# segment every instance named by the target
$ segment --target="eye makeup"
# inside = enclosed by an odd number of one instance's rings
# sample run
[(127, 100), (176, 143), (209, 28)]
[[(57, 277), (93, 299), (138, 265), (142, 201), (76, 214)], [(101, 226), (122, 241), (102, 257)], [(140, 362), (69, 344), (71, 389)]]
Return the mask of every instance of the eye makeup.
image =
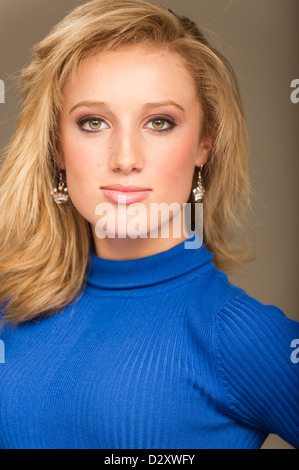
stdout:
[[(105, 120), (96, 116), (88, 115), (90, 116), (84, 116), (80, 118), (76, 119), (76, 123), (82, 132), (93, 133), (97, 133), (102, 131), (102, 123), (105, 123)], [(164, 128), (155, 128), (151, 127), (150, 130), (156, 133), (163, 133), (171, 131), (177, 125), (174, 120), (167, 116), (159, 115), (155, 115), (151, 119), (147, 121), (147, 124), (151, 122), (160, 122), (162, 125), (164, 127), (164, 123), (168, 125), (168, 127)]]

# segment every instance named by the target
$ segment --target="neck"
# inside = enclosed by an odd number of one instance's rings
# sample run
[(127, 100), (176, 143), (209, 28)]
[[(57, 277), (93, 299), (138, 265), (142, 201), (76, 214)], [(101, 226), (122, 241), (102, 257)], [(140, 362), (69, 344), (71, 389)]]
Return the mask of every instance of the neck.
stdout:
[(183, 235), (179, 238), (170, 237), (164, 238), (161, 237), (157, 238), (142, 238), (138, 237), (133, 239), (128, 237), (124, 238), (107, 238), (99, 239), (94, 235), (95, 252), (99, 257), (112, 260), (132, 260), (154, 255), (172, 248), (188, 238)]
[(152, 255), (146, 256), (142, 251), (142, 256), (135, 259), (129, 259), (127, 255), (124, 260), (118, 259), (106, 259), (98, 255), (92, 250), (90, 256), (90, 260), (88, 282), (89, 286), (111, 290), (126, 289), (131, 289), (137, 287), (147, 287), (159, 284), (162, 282), (175, 280), (194, 270), (210, 268), (214, 266), (211, 262), (213, 256), (204, 246), (198, 236), (191, 236), (188, 240), (178, 243), (169, 249), (162, 250)]
[[(142, 258), (154, 255), (170, 249), (175, 246), (186, 240), (190, 237), (190, 234), (184, 219), (181, 218), (181, 212), (173, 218), (167, 221), (167, 229), (165, 232), (165, 226), (159, 226), (155, 232), (145, 232), (145, 236), (139, 236), (134, 238), (127, 235), (124, 237), (120, 237), (115, 234), (115, 238), (107, 236), (103, 238), (98, 238), (95, 233), (95, 226), (92, 226), (92, 230), (96, 255), (102, 258), (113, 260), (129, 260)], [(174, 229), (174, 219), (176, 224), (179, 222), (179, 230)]]

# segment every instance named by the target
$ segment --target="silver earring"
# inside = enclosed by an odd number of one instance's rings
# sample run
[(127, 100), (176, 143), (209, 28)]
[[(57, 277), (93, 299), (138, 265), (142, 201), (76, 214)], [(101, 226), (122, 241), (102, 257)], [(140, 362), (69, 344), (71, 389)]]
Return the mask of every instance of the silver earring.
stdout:
[(55, 202), (58, 204), (63, 204), (67, 202), (69, 198), (68, 191), (68, 190), (63, 181), (62, 173), (60, 170), (59, 177), (58, 189), (56, 186), (51, 193)]
[(203, 202), (204, 197), (205, 195), (205, 191), (202, 184), (202, 180), (201, 173), (203, 166), (202, 164), (198, 172), (198, 176), (197, 187), (194, 189), (193, 190), (194, 198), (195, 202)]

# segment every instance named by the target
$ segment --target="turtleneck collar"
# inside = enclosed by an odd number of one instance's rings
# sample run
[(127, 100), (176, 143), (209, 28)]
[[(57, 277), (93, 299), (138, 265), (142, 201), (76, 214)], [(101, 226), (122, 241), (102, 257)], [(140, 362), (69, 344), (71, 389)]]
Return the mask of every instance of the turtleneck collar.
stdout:
[[(170, 249), (147, 257), (129, 260), (115, 260), (105, 259), (98, 256), (92, 251), (90, 255), (91, 268), (87, 280), (87, 284), (100, 288), (111, 289), (127, 289), (152, 285), (176, 278), (210, 263), (213, 256), (201, 242), (197, 235), (194, 235), (187, 240), (178, 244)], [(188, 242), (190, 248), (186, 248)]]

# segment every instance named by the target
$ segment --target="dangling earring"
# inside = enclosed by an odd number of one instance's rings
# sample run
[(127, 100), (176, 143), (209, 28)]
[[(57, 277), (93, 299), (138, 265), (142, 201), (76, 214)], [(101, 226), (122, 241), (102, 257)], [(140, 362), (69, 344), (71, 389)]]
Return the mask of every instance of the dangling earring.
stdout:
[(60, 180), (59, 178), (58, 188), (55, 187), (51, 193), (55, 202), (58, 204), (63, 204), (67, 202), (69, 198), (68, 194), (68, 190), (64, 183), (62, 179), (62, 173), (60, 170), (59, 175)]
[(199, 202), (202, 203), (204, 198), (205, 192), (205, 191), (202, 185), (202, 180), (201, 173), (203, 166), (202, 164), (198, 172), (198, 178), (197, 187), (194, 189), (193, 190), (194, 198), (195, 202)]

